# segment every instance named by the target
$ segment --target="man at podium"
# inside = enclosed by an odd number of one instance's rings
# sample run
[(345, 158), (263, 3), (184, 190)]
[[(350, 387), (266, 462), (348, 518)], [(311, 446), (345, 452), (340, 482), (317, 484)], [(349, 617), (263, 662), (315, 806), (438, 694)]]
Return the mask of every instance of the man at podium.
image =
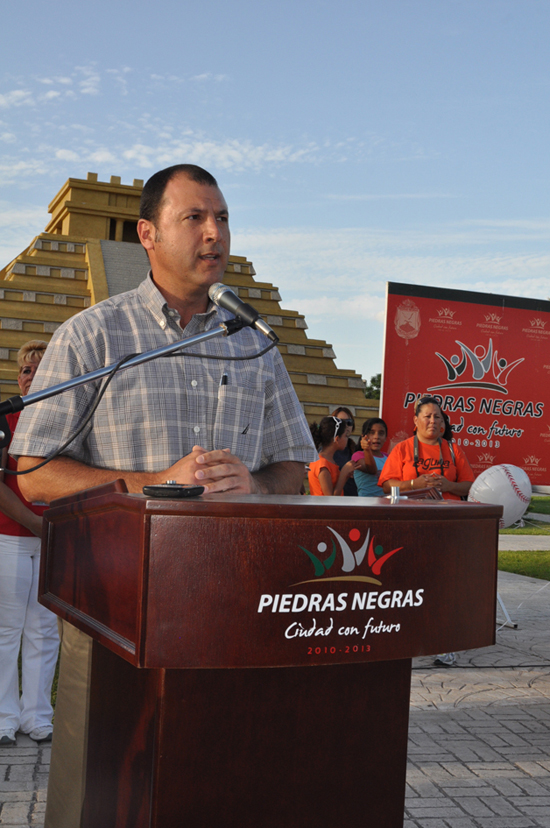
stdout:
[[(209, 492), (296, 494), (300, 492), (305, 465), (317, 456), (306, 421), (277, 348), (259, 357), (268, 342), (258, 331), (247, 328), (233, 336), (210, 340), (176, 355), (142, 364), (115, 375), (90, 422), (57, 457), (41, 468), (20, 478), (20, 487), (28, 501), (49, 501), (123, 477), (130, 492), (141, 492), (143, 486), (172, 480), (184, 484), (200, 483)], [(137, 289), (110, 298), (72, 317), (55, 333), (33, 383), (34, 392), (112, 364), (126, 355), (148, 351), (215, 327), (233, 315), (209, 302), (208, 287), (223, 279), (230, 247), (227, 205), (214, 177), (195, 165), (177, 165), (154, 174), (144, 186), (137, 232), (149, 257), (151, 272)], [(90, 639), (65, 623), (45, 828), (75, 828), (79, 826), (84, 790)], [(81, 425), (98, 392), (97, 383), (88, 383), (24, 409), (11, 449), (22, 470), (31, 469), (64, 445)]]

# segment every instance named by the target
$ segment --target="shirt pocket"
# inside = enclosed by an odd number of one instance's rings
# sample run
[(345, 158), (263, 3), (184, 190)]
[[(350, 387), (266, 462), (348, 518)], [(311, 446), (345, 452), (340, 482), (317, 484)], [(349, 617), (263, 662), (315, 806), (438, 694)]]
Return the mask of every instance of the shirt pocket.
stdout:
[(213, 449), (220, 449), (229, 448), (232, 454), (240, 458), (250, 471), (255, 471), (260, 467), (262, 452), (265, 400), (265, 394), (263, 390), (257, 390), (239, 386), (225, 385), (218, 388), (218, 404), (213, 433)]

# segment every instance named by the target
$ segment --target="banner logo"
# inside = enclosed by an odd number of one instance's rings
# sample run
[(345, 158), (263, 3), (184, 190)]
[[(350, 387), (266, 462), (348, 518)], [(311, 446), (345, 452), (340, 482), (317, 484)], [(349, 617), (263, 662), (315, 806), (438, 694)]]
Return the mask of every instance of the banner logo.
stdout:
[(408, 340), (418, 337), (421, 325), (419, 308), (410, 299), (406, 299), (397, 307), (394, 321), (394, 325), (397, 335), (406, 340), (406, 344), (408, 344)]
[(547, 322), (539, 318), (534, 318), (536, 319), (530, 320), (530, 323), (531, 327), (540, 329), (544, 329)]
[[(512, 362), (498, 356), (498, 351), (494, 350), (491, 338), (487, 347), (478, 344), (472, 349), (460, 341), (454, 340), (460, 349), (460, 354), (453, 354), (449, 359), (436, 351), (436, 355), (442, 360), (446, 368), (449, 384), (431, 386), (428, 391), (451, 388), (482, 388), (508, 394), (507, 383), (510, 374), (525, 358), (520, 358)], [(458, 382), (456, 380), (463, 376), (469, 366), (471, 371), (471, 380)]]
[(479, 462), (493, 464), (495, 459), (495, 456), (487, 452), (478, 455), (478, 458)]
[(449, 308), (442, 308), (437, 311), (437, 312), (440, 317), (448, 318), (452, 319), (457, 311), (452, 310)]
[[(358, 549), (353, 552), (347, 541), (335, 530), (327, 526), (328, 531), (332, 533), (332, 547), (328, 557), (323, 558), (319, 557), (327, 552), (328, 546), (324, 541), (319, 543), (316, 549), (318, 556), (299, 544), (299, 548), (305, 552), (314, 566), (315, 578), (310, 580), (302, 581), (298, 583), (313, 583), (323, 576), (323, 581), (352, 581), (367, 582), (382, 585), (381, 581), (371, 576), (352, 574), (363, 562), (366, 554), (367, 564), (372, 574), (378, 577), (385, 562), (404, 547), (399, 547), (385, 553), (382, 545), (375, 545), (375, 536), (370, 537), (370, 528), (367, 532), (365, 539)], [(336, 564), (338, 551), (336, 541), (338, 542), (341, 559), (341, 571), (346, 574), (340, 576), (324, 577), (332, 568)], [(359, 541), (361, 536), (360, 529), (354, 528), (349, 531), (348, 537), (352, 543)]]

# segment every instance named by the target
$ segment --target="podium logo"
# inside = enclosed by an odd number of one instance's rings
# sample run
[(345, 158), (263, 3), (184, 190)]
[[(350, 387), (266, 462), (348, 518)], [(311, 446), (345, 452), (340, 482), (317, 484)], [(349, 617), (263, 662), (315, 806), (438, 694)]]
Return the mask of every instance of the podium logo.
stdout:
[[(314, 568), (315, 578), (298, 583), (312, 583), (321, 578), (325, 581), (348, 581), (367, 582), (381, 585), (381, 581), (371, 576), (379, 576), (382, 568), (388, 559), (404, 547), (399, 547), (385, 553), (382, 545), (375, 545), (375, 536), (370, 537), (371, 533), (369, 529), (364, 540), (354, 552), (348, 541), (332, 528), (327, 526), (328, 531), (333, 534), (331, 552), (326, 556), (328, 545), (324, 542), (318, 542), (316, 550), (317, 555), (299, 544), (299, 548), (303, 550), (312, 562)], [(353, 527), (348, 534), (349, 541), (354, 544), (360, 541), (361, 533), (359, 529)], [(357, 571), (367, 556), (367, 565), (370, 570), (370, 575), (357, 574)], [(343, 575), (333, 575), (327, 578), (327, 573), (339, 565)]]

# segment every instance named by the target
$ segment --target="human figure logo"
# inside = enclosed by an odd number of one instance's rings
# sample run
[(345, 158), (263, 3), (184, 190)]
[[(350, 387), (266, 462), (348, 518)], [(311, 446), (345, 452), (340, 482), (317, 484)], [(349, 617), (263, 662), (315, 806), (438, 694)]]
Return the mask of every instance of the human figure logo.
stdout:
[[(322, 541), (317, 544), (316, 554), (302, 546), (299, 546), (309, 557), (314, 567), (315, 578), (301, 583), (310, 583), (321, 577), (328, 581), (354, 581), (374, 583), (381, 586), (381, 581), (371, 576), (379, 576), (385, 562), (404, 547), (399, 547), (385, 553), (381, 544), (375, 545), (375, 535), (371, 536), (370, 528), (364, 540), (354, 552), (347, 540), (334, 529), (328, 526), (327, 530), (333, 534), (331, 550), (327, 557), (322, 557), (329, 550), (326, 542)], [(344, 575), (326, 577), (326, 573), (330, 571), (337, 562), (338, 550), (336, 542), (338, 542), (341, 559), (341, 570)], [(348, 537), (352, 544), (357, 543), (361, 538), (361, 531), (355, 527), (348, 532)], [(363, 563), (366, 556), (371, 575), (367, 575), (357, 574), (357, 570)]]

